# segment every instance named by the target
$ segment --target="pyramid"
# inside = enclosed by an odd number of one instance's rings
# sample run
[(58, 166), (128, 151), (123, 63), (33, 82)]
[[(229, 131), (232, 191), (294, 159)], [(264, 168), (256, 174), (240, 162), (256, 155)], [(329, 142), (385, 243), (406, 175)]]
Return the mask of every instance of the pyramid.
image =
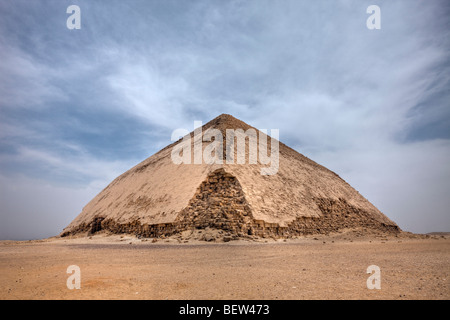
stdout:
[[(240, 129), (247, 133), (250, 128), (258, 133), (257, 140), (268, 139), (266, 156), (274, 145), (266, 134), (229, 115), (222, 114), (201, 127), (201, 140), (195, 140), (195, 131), (188, 134), (119, 176), (86, 205), (81, 212), (62, 232), (61, 236), (88, 232), (93, 233), (104, 230), (114, 233), (127, 233), (145, 237), (165, 237), (188, 230), (211, 228), (222, 230), (231, 235), (242, 236), (284, 238), (314, 234), (328, 234), (352, 229), (392, 233), (401, 232), (400, 228), (353, 188), (336, 174), (278, 141), (278, 168), (274, 174), (261, 174), (269, 166), (258, 159), (255, 163), (250, 161), (251, 149), (249, 145), (250, 139), (245, 139), (245, 163), (228, 162), (227, 141), (234, 140), (226, 131)], [(223, 157), (223, 162), (173, 163), (172, 151), (186, 141), (192, 149), (204, 151), (212, 144), (203, 140), (208, 129), (214, 129), (223, 135), (222, 154), (217, 150), (212, 154)], [(238, 146), (232, 145), (229, 150), (236, 151)]]

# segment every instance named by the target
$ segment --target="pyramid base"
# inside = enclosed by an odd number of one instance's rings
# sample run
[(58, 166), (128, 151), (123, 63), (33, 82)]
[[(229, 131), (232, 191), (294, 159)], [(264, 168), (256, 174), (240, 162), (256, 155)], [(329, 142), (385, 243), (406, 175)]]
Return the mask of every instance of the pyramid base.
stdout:
[(113, 219), (96, 216), (89, 224), (83, 223), (68, 232), (64, 232), (61, 236), (71, 235), (83, 232), (93, 234), (101, 230), (106, 230), (115, 234), (125, 233), (147, 238), (167, 237), (190, 230), (202, 230), (208, 228), (221, 230), (233, 237), (255, 237), (279, 239), (318, 234), (328, 234), (350, 229), (367, 230), (371, 233), (376, 232), (395, 234), (401, 232), (400, 228), (396, 225), (383, 223), (373, 217), (369, 212), (351, 205), (344, 199), (313, 198), (322, 215), (318, 217), (298, 217), (285, 226), (256, 219), (242, 189), (242, 187), (236, 177), (221, 168), (211, 172), (201, 184), (188, 204), (178, 215), (172, 223), (152, 224), (143, 224), (138, 220), (128, 223), (122, 224)]
[(156, 224), (152, 225), (142, 224), (138, 221), (124, 224), (120, 224), (110, 219), (103, 219), (100, 224), (98, 217), (91, 224), (82, 224), (68, 232), (64, 232), (61, 237), (83, 233), (90, 235), (94, 234), (99, 231), (104, 230), (114, 234), (132, 234), (136, 236), (147, 238), (163, 238), (172, 236), (187, 231), (204, 230), (208, 228), (212, 229), (221, 230), (228, 235), (234, 238), (242, 238), (251, 237), (283, 239), (309, 235), (326, 235), (344, 230), (362, 230), (368, 233), (398, 234), (402, 231), (396, 225), (388, 225), (373, 220), (363, 224), (356, 217), (352, 218), (348, 216), (341, 219), (334, 219), (329, 217), (311, 218), (305, 217), (297, 218), (286, 227), (282, 227), (275, 223), (268, 223), (262, 220), (255, 220), (245, 225), (238, 225), (229, 221), (210, 221), (210, 223), (202, 223), (202, 225), (194, 225), (183, 222)]

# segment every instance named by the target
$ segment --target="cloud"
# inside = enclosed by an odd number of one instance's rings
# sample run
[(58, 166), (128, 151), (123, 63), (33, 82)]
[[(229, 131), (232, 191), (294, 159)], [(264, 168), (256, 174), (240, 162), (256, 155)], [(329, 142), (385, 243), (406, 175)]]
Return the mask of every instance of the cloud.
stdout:
[[(18, 152), (14, 154), (0, 156), (0, 168), (10, 168), (13, 162), (15, 169), (8, 172), (0, 173), (0, 201), (2, 205), (0, 209), (0, 239), (24, 240), (29, 239), (35, 239), (57, 235), (79, 214), (84, 206), (116, 177), (136, 164), (136, 161), (103, 161), (82, 152), (78, 146), (65, 145), (64, 148), (74, 148), (78, 156), (67, 157), (37, 149), (19, 147)], [(20, 173), (16, 173), (17, 167), (21, 168)]]
[(328, 151), (324, 149), (308, 151), (306, 155), (330, 169), (336, 172), (404, 230), (414, 232), (446, 231), (450, 225), (450, 216), (447, 209), (450, 204), (449, 198), (445, 195), (450, 187), (450, 168), (447, 163), (450, 158), (450, 140), (433, 140), (402, 144), (391, 142), (375, 145), (369, 144), (352, 149)]
[(45, 107), (46, 102), (52, 100), (65, 100), (65, 94), (61, 90), (50, 83), (54, 70), (42, 64), (37, 63), (33, 57), (15, 47), (10, 47), (7, 43), (2, 43), (2, 50), (0, 50), (0, 84), (0, 94), (2, 98), (0, 101), (0, 108), (40, 108)]
[(184, 116), (183, 108), (183, 104), (189, 102), (189, 85), (186, 79), (181, 75), (166, 75), (161, 70), (160, 66), (152, 62), (152, 59), (144, 59), (143, 56), (130, 55), (126, 54), (122, 61), (121, 66), (117, 69), (115, 73), (107, 77), (106, 81), (116, 95), (122, 99), (119, 107), (123, 113), (130, 113), (135, 116), (145, 120), (156, 126), (167, 128), (171, 128), (177, 121)]
[[(169, 144), (172, 131), (178, 128), (192, 129), (193, 120), (207, 121), (222, 113), (229, 113), (261, 129), (280, 129), (280, 140), (338, 173), (359, 190), (402, 227), (419, 232), (450, 226), (448, 222), (448, 201), (440, 194), (448, 187), (449, 129), (450, 115), (448, 105), (450, 30), (448, 23), (449, 4), (445, 1), (380, 1), (382, 20), (381, 30), (370, 31), (366, 27), (368, 1), (287, 1), (275, 4), (271, 1), (167, 1), (161, 2), (125, 1), (97, 2), (77, 1), (82, 10), (82, 30), (69, 31), (65, 26), (67, 3), (41, 0), (37, 2), (19, 1), (0, 3), (0, 174), (4, 182), (5, 200), (1, 213), (4, 224), (18, 226), (13, 216), (33, 209), (16, 202), (19, 195), (33, 199), (41, 184), (49, 186), (41, 197), (50, 200), (51, 191), (66, 200), (75, 189), (81, 202), (123, 171)], [(47, 221), (57, 213), (35, 199), (33, 205)], [(79, 211), (79, 202), (70, 202), (70, 212)], [(16, 194), (7, 186), (15, 182), (20, 193)]]
[(2, 205), (0, 213), (0, 239), (20, 240), (39, 239), (57, 235), (80, 213), (84, 205), (101, 190), (96, 182), (84, 186), (80, 188), (56, 186), (43, 180), (30, 179), (26, 177), (18, 177), (10, 178), (0, 175), (0, 201)]

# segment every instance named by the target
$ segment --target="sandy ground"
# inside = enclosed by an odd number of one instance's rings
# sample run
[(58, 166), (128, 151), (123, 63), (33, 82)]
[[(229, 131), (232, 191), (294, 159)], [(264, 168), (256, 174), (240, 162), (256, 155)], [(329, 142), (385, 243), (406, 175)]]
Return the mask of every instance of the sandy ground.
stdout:
[[(113, 236), (97, 235), (91, 238), (57, 238), (38, 241), (12, 242), (0, 241), (0, 299), (211, 299), (420, 299), (450, 299), (450, 236), (433, 235), (425, 239), (413, 239), (406, 237), (374, 237), (370, 239), (359, 238), (351, 240), (344, 235), (332, 237), (313, 237), (291, 240), (232, 241), (225, 243), (210, 243), (197, 241), (186, 243), (180, 243), (174, 239), (160, 240), (155, 243), (127, 236)], [(79, 265), (81, 272), (81, 290), (68, 290), (66, 283), (69, 276), (66, 272), (69, 265)], [(366, 272), (369, 265), (378, 265), (381, 271), (381, 290), (368, 290), (366, 283), (369, 276)]]

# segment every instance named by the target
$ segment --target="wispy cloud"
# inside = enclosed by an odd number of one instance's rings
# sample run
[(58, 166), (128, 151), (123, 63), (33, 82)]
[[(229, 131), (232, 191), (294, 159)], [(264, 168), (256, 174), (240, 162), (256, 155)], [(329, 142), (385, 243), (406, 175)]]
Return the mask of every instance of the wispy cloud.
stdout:
[[(447, 168), (450, 146), (449, 69), (450, 31), (448, 17), (450, 6), (447, 1), (380, 1), (382, 16), (382, 30), (370, 31), (365, 26), (369, 1), (259, 1), (110, 1), (106, 2), (78, 1), (82, 11), (82, 30), (70, 31), (65, 27), (66, 9), (71, 2), (39, 1), (0, 2), (0, 175), (9, 183), (19, 176), (24, 196), (46, 183), (53, 192), (61, 195), (84, 186), (92, 196), (117, 175), (169, 143), (172, 130), (181, 127), (191, 130), (194, 120), (207, 121), (221, 113), (229, 113), (259, 128), (279, 128), (281, 140), (341, 175), (402, 226), (414, 231), (429, 231), (450, 224), (445, 197), (437, 197), (442, 190), (450, 188)], [(2, 220), (20, 209), (6, 197)], [(431, 218), (421, 218), (422, 211), (432, 206)], [(410, 194), (415, 200), (407, 201)]]
[(0, 95), (3, 97), (0, 101), (0, 108), (40, 108), (45, 107), (45, 103), (52, 100), (64, 100), (65, 94), (57, 87), (51, 84), (54, 71), (51, 67), (36, 62), (34, 58), (16, 47), (10, 47), (8, 43), (2, 43), (2, 50), (0, 50)]

